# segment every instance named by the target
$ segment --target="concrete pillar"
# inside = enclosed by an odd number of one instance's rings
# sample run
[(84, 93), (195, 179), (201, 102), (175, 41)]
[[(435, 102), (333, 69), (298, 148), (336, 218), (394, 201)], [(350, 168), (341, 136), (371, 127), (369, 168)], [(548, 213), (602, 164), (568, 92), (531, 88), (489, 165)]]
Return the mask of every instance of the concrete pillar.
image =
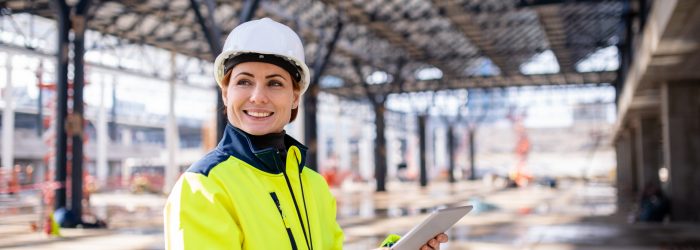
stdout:
[(12, 80), (12, 54), (6, 53), (6, 73), (5, 86), (1, 93), (5, 104), (4, 106), (2, 120), (2, 161), (0, 167), (4, 167), (8, 175), (12, 169), (14, 162), (14, 141), (13, 143), (14, 135), (14, 120), (15, 114)]
[(103, 186), (107, 184), (109, 172), (107, 153), (107, 147), (109, 140), (107, 112), (105, 105), (106, 96), (105, 95), (105, 74), (101, 75), (99, 89), (100, 97), (96, 130), (96, 173), (98, 182)]
[(617, 168), (616, 177), (618, 213), (625, 214), (629, 212), (634, 201), (637, 186), (636, 183), (635, 162), (634, 137), (632, 131), (627, 129), (621, 132), (615, 143), (615, 147), (617, 156)]
[(662, 129), (664, 160), (664, 164), (669, 170), (669, 179), (666, 188), (667, 193), (671, 200), (671, 221), (691, 221), (696, 222), (700, 221), (700, 193), (698, 189), (700, 181), (700, 82), (696, 81), (684, 81), (665, 83), (661, 85), (662, 113)]
[(661, 121), (655, 116), (648, 116), (646, 117), (640, 117), (633, 120), (635, 139), (635, 152), (637, 167), (637, 190), (642, 191), (646, 185), (655, 185), (660, 187), (658, 172), (661, 165)]
[(168, 116), (165, 131), (166, 129), (166, 136), (167, 158), (165, 172), (165, 181), (163, 189), (163, 193), (169, 193), (171, 188), (173, 187), (178, 177), (179, 171), (179, 167), (177, 163), (177, 158), (176, 158), (179, 147), (178, 127), (175, 113), (176, 81), (176, 54), (173, 50), (171, 53), (171, 70), (172, 74), (169, 86), (168, 103)]

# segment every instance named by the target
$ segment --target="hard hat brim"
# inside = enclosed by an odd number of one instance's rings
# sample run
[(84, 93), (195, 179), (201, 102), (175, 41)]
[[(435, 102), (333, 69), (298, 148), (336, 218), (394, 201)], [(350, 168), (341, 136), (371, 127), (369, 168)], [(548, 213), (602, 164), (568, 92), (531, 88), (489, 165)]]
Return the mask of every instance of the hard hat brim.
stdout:
[(219, 87), (222, 88), (224, 87), (223, 82), (222, 83), (225, 74), (224, 69), (224, 63), (227, 59), (232, 58), (238, 55), (250, 53), (254, 53), (259, 54), (276, 56), (288, 60), (301, 69), (301, 79), (299, 83), (300, 87), (300, 96), (304, 94), (308, 88), (310, 81), (310, 72), (305, 62), (301, 62), (293, 58), (278, 54), (274, 53), (268, 53), (257, 51), (226, 51), (228, 52), (223, 52), (215, 58), (214, 67), (214, 71), (215, 79)]

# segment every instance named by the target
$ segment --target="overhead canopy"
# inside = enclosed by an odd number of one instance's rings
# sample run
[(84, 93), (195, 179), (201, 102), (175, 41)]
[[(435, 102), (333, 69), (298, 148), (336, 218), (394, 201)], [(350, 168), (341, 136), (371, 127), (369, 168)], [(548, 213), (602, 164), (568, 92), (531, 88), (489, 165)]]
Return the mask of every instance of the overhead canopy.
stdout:
[[(599, 83), (610, 83), (618, 77), (616, 71), (590, 72), (577, 72), (576, 64), (602, 48), (620, 45), (624, 40), (624, 19), (627, 8), (623, 1), (567, 0), (341, 0), (291, 0), (263, 1), (255, 13), (255, 18), (268, 17), (287, 24), (300, 33), (305, 44), (307, 64), (312, 65), (333, 35), (337, 22), (343, 22), (343, 29), (324, 75), (337, 77), (335, 83), (321, 86), (325, 91), (349, 97), (356, 97), (363, 94), (360, 85), (366, 76), (375, 71), (383, 71), (402, 79), (401, 86), (372, 86), (394, 92), (419, 91), (452, 88)], [(105, 1), (94, 1), (89, 12), (93, 16), (88, 22), (89, 29), (123, 38), (133, 43), (141, 43), (212, 61), (210, 46), (189, 0)], [(241, 1), (208, 0), (215, 3), (214, 21), (222, 39), (237, 25), (243, 5)], [(28, 13), (55, 19), (55, 11), (51, 8), (49, 0), (5, 0), (0, 6), (14, 13)], [(525, 75), (521, 67), (535, 57), (551, 51), (559, 70), (539, 75)], [(420, 79), (415, 75), (420, 69), (439, 68), (438, 79), (426, 80)], [(353, 60), (363, 66), (361, 78), (353, 68)], [(205, 1), (201, 1), (200, 11), (208, 17)]]

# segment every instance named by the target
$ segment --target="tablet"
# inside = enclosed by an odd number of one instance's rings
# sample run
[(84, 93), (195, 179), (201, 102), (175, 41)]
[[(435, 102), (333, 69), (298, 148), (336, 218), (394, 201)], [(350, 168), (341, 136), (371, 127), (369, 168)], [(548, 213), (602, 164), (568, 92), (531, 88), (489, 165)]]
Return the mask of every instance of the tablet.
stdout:
[(435, 210), (422, 222), (413, 228), (394, 245), (390, 248), (393, 250), (414, 250), (418, 249), (425, 244), (432, 238), (440, 233), (445, 232), (470, 211), (472, 210), (473, 206), (462, 206), (460, 207), (454, 207)]

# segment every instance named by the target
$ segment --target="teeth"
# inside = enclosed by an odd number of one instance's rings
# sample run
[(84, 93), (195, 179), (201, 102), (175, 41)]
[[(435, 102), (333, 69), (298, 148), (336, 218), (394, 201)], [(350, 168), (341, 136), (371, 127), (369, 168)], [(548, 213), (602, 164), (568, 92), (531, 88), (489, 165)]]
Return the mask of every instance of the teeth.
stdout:
[(250, 115), (254, 117), (267, 117), (271, 115), (273, 113), (267, 112), (258, 112), (248, 111), (246, 112), (249, 116)]

